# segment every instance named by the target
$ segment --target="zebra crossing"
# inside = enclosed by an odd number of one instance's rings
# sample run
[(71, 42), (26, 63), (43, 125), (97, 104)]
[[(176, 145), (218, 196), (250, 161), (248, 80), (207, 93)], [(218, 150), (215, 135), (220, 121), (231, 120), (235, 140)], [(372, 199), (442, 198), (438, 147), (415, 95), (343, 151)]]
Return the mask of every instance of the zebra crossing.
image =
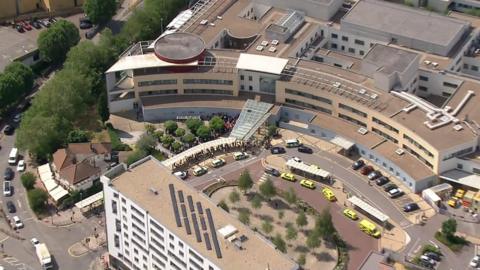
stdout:
[(266, 173), (264, 173), (260, 178), (258, 181), (260, 185), (261, 184), (264, 183), (269, 177), (270, 176)]

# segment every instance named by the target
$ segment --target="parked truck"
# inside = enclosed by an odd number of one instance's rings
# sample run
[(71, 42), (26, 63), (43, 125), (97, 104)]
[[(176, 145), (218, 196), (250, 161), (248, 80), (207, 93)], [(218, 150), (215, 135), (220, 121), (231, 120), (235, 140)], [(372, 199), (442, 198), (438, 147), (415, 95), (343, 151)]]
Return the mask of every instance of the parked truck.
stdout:
[(41, 267), (42, 265), (42, 270), (54, 269), (53, 268), (53, 266), (51, 254), (50, 254), (48, 249), (45, 243), (40, 243), (35, 246), (36, 250), (36, 253), (39, 260)]

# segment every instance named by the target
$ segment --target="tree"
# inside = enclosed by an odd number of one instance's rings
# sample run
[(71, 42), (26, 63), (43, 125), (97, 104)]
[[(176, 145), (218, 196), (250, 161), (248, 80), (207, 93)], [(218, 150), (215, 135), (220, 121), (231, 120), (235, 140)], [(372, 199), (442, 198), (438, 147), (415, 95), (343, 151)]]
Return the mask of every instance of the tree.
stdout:
[(153, 134), (154, 137), (160, 142), (161, 142), (161, 138), (163, 137), (164, 133), (163, 131), (159, 130), (157, 132), (156, 130)]
[(21, 180), (22, 184), (25, 188), (25, 189), (29, 190), (33, 189), (36, 181), (36, 177), (33, 173), (29, 172), (25, 172), (21, 177)]
[(266, 234), (270, 234), (273, 230), (273, 226), (269, 220), (265, 220), (262, 224), (262, 229)]
[(442, 225), (441, 232), (448, 238), (452, 238), (456, 232), (457, 228), (457, 223), (455, 219), (451, 218), (448, 219), (442, 223)]
[(211, 136), (211, 131), (210, 127), (203, 125), (197, 129), (196, 133), (199, 138), (203, 140), (208, 140)]
[(130, 165), (134, 163), (147, 156), (147, 153), (138, 149), (134, 151), (128, 156), (126, 161), (127, 165)]
[(305, 265), (306, 261), (306, 257), (305, 253), (301, 253), (298, 258), (297, 261), (297, 263), (301, 266)]
[(154, 135), (156, 130), (156, 127), (154, 125), (150, 124), (145, 124), (144, 127), (147, 134)]
[(238, 180), (238, 187), (245, 195), (247, 191), (252, 188), (253, 184), (250, 174), (248, 170), (244, 170), (241, 174)]
[(203, 123), (200, 119), (199, 119), (191, 118), (187, 120), (186, 121), (185, 123), (187, 127), (193, 134), (196, 134), (197, 129), (204, 124)]
[(5, 67), (4, 72), (4, 74), (9, 73), (13, 75), (18, 78), (21, 83), (18, 87), (19, 92), (23, 93), (27, 93), (28, 92), (32, 89), (34, 82), (34, 75), (32, 69), (21, 62), (15, 61)]
[(276, 189), (271, 179), (267, 178), (267, 180), (262, 183), (259, 187), (260, 192), (263, 196), (269, 200), (276, 195)]
[(305, 227), (304, 226), (308, 225), (308, 220), (306, 215), (304, 211), (300, 211), (298, 215), (297, 214), (296, 223), (299, 228)]
[(136, 148), (141, 151), (149, 155), (155, 152), (155, 148), (157, 144), (157, 142), (155, 138), (152, 135), (145, 133), (143, 134), (142, 134), (136, 143)]
[(185, 143), (191, 144), (192, 143), (195, 141), (195, 136), (191, 133), (187, 133), (189, 134), (185, 134), (182, 138), (181, 140)]
[(4, 111), (11, 106), (20, 98), (22, 93), (18, 89), (22, 83), (19, 77), (14, 74), (10, 73), (5, 73), (0, 75), (0, 111)]
[(250, 212), (246, 210), (241, 210), (243, 211), (239, 211), (239, 218), (238, 216), (239, 221), (246, 225), (249, 225), (250, 223)]
[(172, 134), (178, 127), (177, 123), (175, 121), (169, 120), (164, 123), (164, 126), (167, 133)]
[(229, 212), (229, 208), (226, 202), (224, 201), (226, 200), (221, 200), (218, 204), (218, 206), (227, 212)]
[(183, 144), (177, 141), (174, 141), (171, 145), (172, 148), (175, 153), (179, 151), (183, 146)]
[(286, 235), (286, 239), (289, 240), (293, 240), (297, 238), (298, 231), (297, 233), (297, 231), (293, 225), (291, 225), (287, 227)]
[(180, 137), (184, 136), (186, 132), (185, 133), (185, 129), (181, 128), (177, 128), (175, 131), (175, 135), (176, 137)]
[(240, 194), (235, 190), (233, 190), (229, 195), (229, 199), (231, 203), (235, 203), (239, 201), (240, 199)]
[(282, 253), (286, 253), (286, 244), (282, 237), (278, 232), (274, 238), (273, 238), (272, 242), (278, 250), (282, 252)]
[(81, 143), (90, 141), (91, 135), (88, 131), (78, 129), (74, 129), (68, 133), (68, 135), (67, 139), (68, 143)]
[(328, 239), (333, 239), (331, 238), (336, 232), (336, 230), (334, 226), (332, 221), (332, 217), (328, 208), (323, 210), (322, 211), (318, 217), (317, 217), (314, 230), (318, 233), (319, 236)]
[(163, 135), (161, 139), (161, 142), (164, 147), (168, 147), (176, 140), (170, 135)]
[(297, 195), (295, 191), (291, 186), (284, 194), (284, 196), (287, 202), (291, 205), (295, 204), (296, 203), (298, 199)]
[(44, 31), (40, 32), (37, 42), (39, 51), (40, 53), (40, 57), (44, 59), (44, 61), (56, 64), (60, 63), (64, 60), (69, 49), (78, 43), (80, 39), (79, 32), (78, 28), (72, 23), (68, 21), (64, 20), (60, 20)]
[(27, 195), (31, 209), (36, 213), (41, 213), (45, 211), (46, 209), (46, 204), (48, 199), (48, 195), (44, 190), (40, 189), (33, 189), (28, 191)]
[(223, 131), (224, 127), (225, 124), (223, 119), (222, 118), (218, 116), (214, 116), (209, 122), (209, 126), (215, 131), (219, 133)]
[(102, 24), (108, 22), (112, 18), (116, 11), (116, 0), (86, 0), (83, 6), (84, 11), (90, 19), (94, 24)]
[(311, 230), (313, 231), (310, 231), (307, 237), (306, 244), (308, 248), (314, 249), (320, 246), (321, 243), (320, 236), (315, 230)]
[(252, 198), (251, 203), (251, 204), (254, 209), (258, 209), (261, 208), (262, 204), (262, 200), (260, 196), (257, 194)]
[(276, 135), (277, 133), (277, 126), (272, 124), (273, 125), (269, 125), (268, 128), (268, 129), (267, 133), (269, 137), (272, 137)]
[(109, 119), (110, 114), (109, 111), (107, 95), (106, 91), (100, 95), (99, 98), (97, 105), (97, 112), (100, 117), (101, 121), (104, 122), (108, 121)]

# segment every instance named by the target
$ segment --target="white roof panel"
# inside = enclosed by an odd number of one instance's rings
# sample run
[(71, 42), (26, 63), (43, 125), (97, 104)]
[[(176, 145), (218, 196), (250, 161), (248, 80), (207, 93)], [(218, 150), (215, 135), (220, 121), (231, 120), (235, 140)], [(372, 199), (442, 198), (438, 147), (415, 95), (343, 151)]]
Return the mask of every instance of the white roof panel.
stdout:
[(253, 54), (249, 54), (241, 53), (236, 66), (236, 68), (241, 69), (255, 71), (280, 75), (287, 63), (288, 59)]
[(50, 195), (56, 202), (65, 196), (69, 194), (68, 193), (63, 187), (59, 186), (56, 186), (58, 187), (50, 191)]
[(49, 164), (47, 164), (49, 163), (42, 165), (37, 168), (37, 169), (39, 173), (39, 174), (46, 173), (47, 173), (47, 172), (51, 174), (52, 172)]
[(313, 175), (317, 175), (323, 178), (327, 178), (330, 177), (330, 173), (327, 171), (320, 169), (315, 166), (312, 166), (302, 162), (298, 162), (292, 159), (289, 159), (286, 164), (286, 166), (290, 168), (294, 168), (308, 173)]
[(148, 54), (127, 56), (123, 57), (116, 62), (106, 73), (116, 72), (119, 71), (135, 69), (144, 68), (158, 67), (175, 66), (194, 66), (198, 65), (198, 61), (193, 62), (185, 64), (177, 64), (164, 61), (160, 60), (155, 54), (151, 53)]
[(477, 189), (480, 189), (480, 176), (475, 174), (466, 172), (459, 170), (454, 169), (441, 174), (440, 178), (463, 185)]
[(371, 215), (377, 219), (381, 222), (386, 222), (389, 218), (390, 217), (386, 215), (376, 208), (365, 202), (359, 198), (355, 196), (353, 196), (348, 199), (348, 201), (360, 208)]
[(50, 179), (48, 180), (43, 182), (45, 187), (47, 190), (49, 192), (55, 189), (58, 185), (55, 181), (56, 180)]
[(98, 201), (102, 200), (104, 196), (103, 191), (102, 191), (90, 196), (85, 199), (81, 201), (76, 203), (75, 206), (80, 209), (91, 205), (97, 202)]
[(342, 137), (337, 136), (330, 140), (331, 144), (332, 143), (343, 148), (343, 149), (348, 150), (352, 148), (355, 144), (355, 143)]

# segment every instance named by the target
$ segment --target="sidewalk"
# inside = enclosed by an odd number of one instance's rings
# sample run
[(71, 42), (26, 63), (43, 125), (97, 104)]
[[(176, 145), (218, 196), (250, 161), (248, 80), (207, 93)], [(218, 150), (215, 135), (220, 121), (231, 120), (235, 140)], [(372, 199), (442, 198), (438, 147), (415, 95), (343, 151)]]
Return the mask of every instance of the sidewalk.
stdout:
[(76, 223), (80, 223), (87, 220), (87, 218), (82, 214), (80, 210), (75, 207), (65, 211), (60, 211), (57, 213), (51, 213), (51, 215), (40, 220), (44, 223), (49, 226), (54, 227), (62, 227), (69, 226)]
[(106, 243), (106, 235), (104, 231), (102, 231), (97, 234), (92, 235), (88, 236), (82, 240), (73, 244), (68, 250), (69, 255), (73, 257), (80, 257), (87, 253), (91, 251), (96, 251), (103, 247)]

